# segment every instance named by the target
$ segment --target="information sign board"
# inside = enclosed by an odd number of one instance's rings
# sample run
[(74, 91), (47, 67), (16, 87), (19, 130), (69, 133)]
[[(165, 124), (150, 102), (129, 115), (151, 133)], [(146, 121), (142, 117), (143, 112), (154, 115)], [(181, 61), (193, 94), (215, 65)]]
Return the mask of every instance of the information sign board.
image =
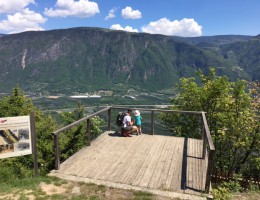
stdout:
[(30, 116), (20, 116), (18, 117), (10, 117), (0, 118), (0, 159), (5, 158), (19, 156), (25, 155), (32, 154), (32, 141), (30, 121)]

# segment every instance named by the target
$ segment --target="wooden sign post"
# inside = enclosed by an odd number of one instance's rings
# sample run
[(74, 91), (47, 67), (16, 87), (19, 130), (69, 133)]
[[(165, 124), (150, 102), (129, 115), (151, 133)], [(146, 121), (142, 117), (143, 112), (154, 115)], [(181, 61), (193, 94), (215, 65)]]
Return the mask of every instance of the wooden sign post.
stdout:
[(38, 176), (38, 165), (37, 148), (37, 138), (35, 124), (35, 114), (33, 110), (30, 114), (30, 121), (32, 141), (32, 152), (34, 163), (34, 175), (37, 176)]

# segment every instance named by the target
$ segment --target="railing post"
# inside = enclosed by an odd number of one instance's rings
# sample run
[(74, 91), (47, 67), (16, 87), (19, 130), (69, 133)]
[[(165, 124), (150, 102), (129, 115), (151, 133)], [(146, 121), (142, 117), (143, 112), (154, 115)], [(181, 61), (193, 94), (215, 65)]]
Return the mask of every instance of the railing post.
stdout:
[(108, 130), (111, 131), (111, 107), (108, 111)]
[[(205, 159), (206, 155), (206, 148), (207, 150), (206, 143), (206, 136), (204, 136), (203, 141), (203, 147), (202, 152), (203, 150), (202, 155), (202, 159)], [(205, 135), (205, 132), (204, 133)]]
[(151, 134), (154, 135), (154, 110), (152, 110), (151, 113)]
[(205, 131), (203, 130), (205, 130), (203, 118), (203, 112), (201, 115), (201, 139), (204, 140), (204, 135)]
[(206, 142), (207, 138), (206, 133), (205, 126), (203, 118), (204, 115), (205, 117), (205, 113), (203, 112), (202, 111), (201, 120), (201, 128), (202, 140), (203, 144), (202, 151), (202, 158), (205, 159), (206, 153)]
[(59, 134), (54, 134), (54, 140), (55, 154), (55, 170), (59, 170), (60, 166), (60, 158), (59, 143)]
[(209, 193), (211, 178), (212, 173), (213, 169), (213, 164), (214, 154), (214, 150), (211, 150), (209, 151), (208, 164), (206, 177), (205, 186), (205, 192), (208, 193)]
[(87, 130), (88, 144), (86, 145), (90, 146), (91, 144), (91, 130), (90, 123), (90, 119), (87, 119)]

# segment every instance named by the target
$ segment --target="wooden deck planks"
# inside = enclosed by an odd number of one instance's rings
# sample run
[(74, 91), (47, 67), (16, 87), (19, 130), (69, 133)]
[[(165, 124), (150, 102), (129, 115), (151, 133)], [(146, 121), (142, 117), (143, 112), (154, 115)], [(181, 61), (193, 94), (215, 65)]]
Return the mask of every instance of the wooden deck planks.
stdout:
[(188, 190), (196, 190), (201, 191), (199, 190), (204, 190), (205, 179), (206, 169), (205, 165), (206, 161), (202, 159), (202, 144), (203, 144), (201, 140), (193, 139), (189, 139), (188, 141), (189, 145), (188, 143), (187, 163), (187, 183), (186, 185)]
[(176, 146), (177, 148), (175, 149), (173, 162), (173, 175), (172, 175), (170, 187), (167, 189), (172, 190), (181, 190), (182, 172), (183, 157), (184, 149), (184, 138), (175, 138), (179, 141), (178, 142)]
[(187, 175), (186, 188), (194, 188), (194, 182), (196, 181), (194, 175), (196, 174), (195, 167), (195, 159), (194, 159), (196, 155), (195, 152), (194, 146), (195, 146), (194, 142), (195, 142), (194, 140), (189, 138), (188, 141), (187, 159)]
[[(109, 142), (108, 147), (109, 145), (109, 148), (105, 148), (99, 155), (95, 161), (91, 163), (89, 163), (89, 165), (83, 168), (79, 174), (80, 176), (84, 177), (88, 177), (90, 178), (94, 176), (90, 174), (94, 174), (99, 172), (99, 170), (100, 170), (110, 164), (110, 163), (113, 159), (117, 159), (118, 157), (119, 151), (120, 153), (123, 149), (124, 151), (124, 145), (125, 145), (122, 141), (115, 139), (113, 141)], [(91, 156), (91, 152), (86, 152), (89, 153)]]
[(187, 166), (183, 168), (184, 148), (185, 139), (180, 137), (152, 135), (148, 135), (134, 136), (129, 138), (125, 137), (110, 136), (107, 131), (94, 141), (92, 145), (84, 148), (61, 164), (61, 168), (58, 173), (88, 178), (95, 180), (100, 180), (137, 186), (163, 190), (181, 191), (182, 175), (182, 169), (186, 170), (186, 182), (187, 190), (191, 190), (198, 191), (204, 189), (205, 179), (206, 173), (205, 169), (206, 165), (205, 160), (201, 159), (202, 153), (202, 141), (188, 138), (187, 149)]
[[(68, 174), (72, 174), (73, 173), (76, 175), (82, 176), (88, 174), (86, 173), (90, 173), (93, 170), (89, 170), (96, 166), (100, 166), (104, 160), (104, 156), (105, 152), (109, 152), (110, 152), (110, 150), (115, 148), (119, 145), (117, 145), (117, 141), (111, 141), (110, 143), (104, 144), (98, 148), (97, 146), (97, 148), (93, 145), (89, 147), (87, 147), (85, 152), (83, 156), (78, 156), (78, 161), (72, 165), (72, 166), (67, 172)], [(110, 153), (108, 153), (108, 154), (107, 158), (111, 156)]]
[(166, 143), (166, 140), (161, 139), (161, 142), (156, 151), (152, 157), (152, 158), (147, 168), (139, 185), (143, 187), (149, 187), (149, 184), (151, 180), (154, 176), (154, 172), (156, 171), (157, 164), (159, 160), (159, 159), (162, 155), (164, 147)]
[[(85, 165), (85, 166), (93, 162), (97, 157), (102, 155), (102, 151), (105, 149), (109, 148), (109, 146), (106, 141), (107, 140), (109, 139), (105, 133), (104, 133), (95, 140), (91, 146), (88, 146), (84, 148), (72, 156), (63, 163), (62, 163), (60, 171), (63, 171), (69, 173), (67, 174), (72, 174), (72, 173), (76, 174), (79, 172), (77, 171), (81, 169), (83, 162)], [(72, 162), (73, 164), (73, 165), (71, 164)], [(113, 143), (108, 143), (111, 144)], [(88, 152), (90, 153), (85, 153)]]
[(168, 190), (166, 189), (171, 187), (170, 186), (172, 175), (174, 173), (173, 169), (175, 157), (174, 159), (174, 154), (178, 141), (175, 137), (172, 137), (170, 138), (171, 142), (168, 147), (169, 149), (167, 155), (167, 160), (166, 160), (164, 168), (163, 168), (161, 176), (157, 186), (159, 189), (163, 189)]
[(147, 157), (140, 169), (140, 170), (137, 175), (136, 179), (133, 181), (133, 185), (141, 186), (145, 185), (149, 183), (150, 177), (148, 173), (151, 171), (151, 166), (155, 163), (151, 162), (154, 161), (156, 156), (158, 156), (158, 147), (159, 149), (163, 141), (162, 137), (155, 136), (156, 140), (156, 141), (155, 145), (151, 146), (151, 150), (147, 156)]
[(132, 185), (136, 184), (134, 182), (136, 178), (142, 177), (142, 174), (140, 172), (144, 163), (148, 157), (148, 155), (152, 154), (151, 150), (152, 150), (151, 146), (153, 146), (158, 142), (151, 137), (148, 137), (145, 141), (144, 146), (140, 149), (143, 149), (140, 151), (139, 158), (135, 160), (129, 168), (123, 175), (120, 180), (121, 183), (124, 183)]
[(145, 138), (138, 138), (135, 136), (131, 137), (133, 138), (125, 138), (125, 149), (122, 150), (124, 151), (120, 151), (115, 161), (111, 162), (114, 164), (108, 169), (104, 171), (106, 172), (105, 174), (101, 179), (117, 182), (119, 182), (119, 180), (118, 180), (124, 172), (128, 169), (131, 162), (135, 159), (137, 159), (136, 155), (136, 151), (139, 151), (138, 147), (140, 148), (141, 145), (140, 145), (144, 139)]
[(159, 158), (155, 167), (155, 169), (148, 186), (150, 188), (158, 188), (160, 178), (163, 170), (164, 170), (165, 166), (164, 166), (166, 162), (168, 153), (169, 152), (169, 148), (168, 147), (171, 142), (172, 137), (171, 139), (169, 136), (166, 140), (165, 144), (161, 152), (161, 154)]

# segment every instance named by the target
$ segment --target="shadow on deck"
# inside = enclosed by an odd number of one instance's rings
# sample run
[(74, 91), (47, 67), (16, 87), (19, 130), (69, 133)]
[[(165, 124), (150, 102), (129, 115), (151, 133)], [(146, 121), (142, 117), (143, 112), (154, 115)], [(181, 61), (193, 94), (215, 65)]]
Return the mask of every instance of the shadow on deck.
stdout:
[[(202, 140), (188, 138), (168, 136), (143, 134), (139, 136), (127, 137), (122, 137), (114, 132), (107, 131), (92, 142), (91, 146), (85, 147), (61, 164), (59, 170), (52, 170), (51, 175), (70, 180), (96, 183), (124, 189), (132, 189), (146, 191), (164, 195), (175, 197), (181, 197), (175, 193), (182, 193), (185, 197), (185, 193), (200, 195), (205, 189), (206, 166), (207, 160), (202, 158), (202, 150), (203, 144)], [(191, 198), (187, 195), (184, 199), (200, 199), (200, 197), (193, 197)]]

